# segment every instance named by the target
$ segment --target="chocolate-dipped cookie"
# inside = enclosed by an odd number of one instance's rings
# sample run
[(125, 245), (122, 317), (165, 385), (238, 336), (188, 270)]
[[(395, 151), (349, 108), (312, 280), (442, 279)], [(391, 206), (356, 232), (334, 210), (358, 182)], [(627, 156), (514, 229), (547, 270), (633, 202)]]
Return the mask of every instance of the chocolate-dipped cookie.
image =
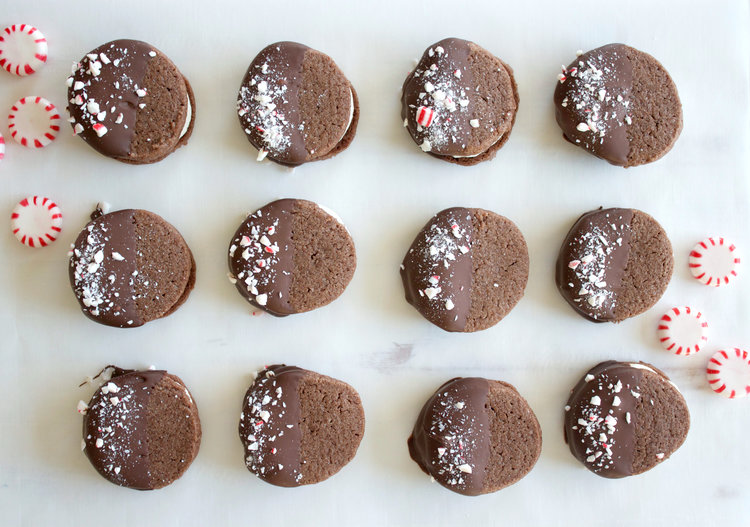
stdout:
[(520, 480), (533, 468), (541, 452), (542, 440), (541, 429), (535, 415), (526, 401), (513, 386), (504, 382), (482, 378), (454, 378), (441, 386), (422, 408), (408, 442), (409, 454), (422, 470), (443, 486), (457, 493), (471, 496), (495, 492)]
[(73, 245), (70, 255), (69, 278), (74, 293), (84, 313), (88, 318), (105, 325), (122, 328), (138, 327), (148, 322), (171, 314), (185, 302), (195, 283), (196, 269), (191, 251), (178, 231), (161, 217), (149, 211), (129, 209), (103, 214), (100, 207), (91, 214), (92, 219), (81, 232)]
[(507, 218), (486, 210), (456, 207), (441, 211), (428, 221), (405, 255), (400, 272), (404, 287), (406, 300), (429, 321), (447, 331), (458, 332), (471, 332), (489, 328), (506, 316), (523, 296), (529, 273), (529, 258), (526, 243), (519, 229)]
[(340, 296), (351, 280), (356, 267), (356, 254), (353, 241), (342, 221), (335, 213), (310, 201), (298, 199), (281, 199), (268, 204), (246, 218), (237, 230), (230, 243), (229, 252), (230, 279), (242, 296), (255, 306), (275, 316), (282, 316), (310, 311), (326, 305)]
[(359, 395), (354, 388), (342, 381), (293, 366), (273, 365), (261, 370), (245, 395), (239, 426), (239, 435), (244, 448), (247, 469), (265, 481), (281, 487), (293, 487), (321, 482), (341, 470), (355, 455), (364, 432), (365, 418)]
[(129, 164), (144, 164), (158, 162), (187, 142), (192, 132), (195, 116), (195, 100), (190, 84), (168, 57), (151, 45), (141, 41), (123, 39), (113, 41), (94, 49), (73, 66), (72, 75), (67, 79), (70, 121), (75, 133), (101, 154)]
[(268, 159), (285, 166), (293, 167), (306, 163), (330, 158), (347, 148), (355, 136), (359, 115), (359, 106), (356, 91), (341, 70), (328, 55), (295, 42), (278, 42), (263, 49), (251, 63), (244, 77), (238, 94), (237, 109), (240, 123), (251, 145), (259, 151), (257, 161)]
[(674, 264), (671, 244), (664, 230), (654, 218), (639, 210), (618, 208), (600, 209), (585, 214), (578, 219), (567, 235), (560, 249), (556, 267), (556, 283), (564, 299), (583, 317), (594, 322), (619, 322), (642, 313), (650, 308), (661, 298), (671, 279)]
[(630, 167), (657, 161), (671, 149), (682, 129), (682, 109), (676, 86), (668, 73), (656, 59), (648, 54), (623, 44), (609, 44), (582, 54), (559, 74), (554, 96), (556, 118), (566, 140), (615, 165)]
[(681, 393), (665, 374), (649, 364), (607, 361), (597, 365), (587, 372), (571, 391), (571, 395), (565, 408), (564, 427), (565, 440), (574, 456), (587, 468), (599, 476), (610, 478), (619, 478), (643, 473), (666, 459), (683, 444), (691, 424), (688, 407)]
[(403, 85), (401, 118), (405, 127), (417, 145), (424, 151), (440, 159), (461, 165), (474, 165), (493, 158), (509, 138), (515, 119), (519, 101), (518, 92), (511, 67), (473, 42), (455, 38), (447, 38), (430, 46)]
[(197, 407), (181, 378), (161, 370), (138, 371), (109, 366), (102, 374), (106, 382), (95, 392), (88, 405), (79, 402), (79, 410), (83, 415), (83, 450), (93, 466), (104, 478), (117, 485), (139, 490), (150, 490), (165, 487), (181, 477), (197, 455), (201, 439), (201, 426)]

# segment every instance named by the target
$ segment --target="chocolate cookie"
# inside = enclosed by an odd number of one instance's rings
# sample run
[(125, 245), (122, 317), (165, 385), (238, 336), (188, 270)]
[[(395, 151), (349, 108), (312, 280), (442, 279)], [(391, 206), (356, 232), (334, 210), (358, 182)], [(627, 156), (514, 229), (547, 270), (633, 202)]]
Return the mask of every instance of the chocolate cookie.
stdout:
[(566, 140), (615, 165), (630, 167), (657, 161), (671, 149), (682, 129), (682, 109), (676, 86), (663, 66), (652, 56), (623, 44), (609, 44), (580, 55), (559, 76), (554, 95), (556, 118)]
[(85, 315), (96, 322), (110, 326), (124, 328), (141, 326), (147, 322), (169, 315), (185, 302), (195, 283), (196, 269), (191, 251), (178, 231), (158, 215), (144, 210), (127, 209), (105, 214), (98, 208), (91, 216), (92, 220), (81, 232), (72, 247), (69, 272), (70, 283)]
[(95, 49), (73, 65), (72, 75), (67, 79), (70, 121), (75, 133), (101, 154), (126, 163), (135, 164), (153, 163), (161, 160), (188, 141), (191, 134), (195, 118), (195, 100), (190, 84), (166, 55), (149, 44), (140, 41), (123, 39), (110, 42)]
[(195, 458), (199, 450), (202, 432), (197, 408), (187, 388), (179, 377), (160, 370), (138, 371), (107, 367), (105, 382), (94, 395), (88, 405), (79, 402), (79, 411), (83, 412), (83, 450), (94, 468), (107, 480), (121, 486), (139, 490), (150, 490), (165, 487), (181, 477)]
[(541, 452), (542, 441), (541, 430), (535, 415), (526, 401), (513, 386), (504, 382), (479, 378), (454, 378), (441, 386), (422, 408), (408, 442), (410, 455), (420, 468), (443, 486), (457, 493), (473, 496), (497, 491), (522, 479), (534, 466)]
[(674, 264), (671, 244), (662, 227), (649, 215), (638, 210), (617, 208), (605, 209), (600, 208), (585, 214), (578, 219), (567, 235), (560, 249), (556, 267), (556, 283), (564, 299), (583, 317), (595, 322), (619, 322), (642, 313), (652, 307), (663, 295), (671, 278)]
[(505, 217), (486, 210), (455, 207), (441, 211), (428, 222), (417, 236), (404, 258), (400, 271), (407, 301), (428, 320), (446, 331), (471, 332), (489, 328), (506, 316), (523, 296), (529, 273), (529, 257), (525, 240), (516, 225)]
[(259, 372), (254, 382), (246, 393), (239, 424), (239, 433), (246, 455), (246, 467), (265, 482), (284, 487), (293, 487), (321, 482), (341, 470), (355, 455), (364, 432), (365, 416), (358, 393), (349, 385), (339, 380), (293, 366), (272, 365)]
[(494, 158), (498, 150), (507, 142), (515, 120), (519, 99), (517, 87), (510, 67), (491, 53), (472, 42), (454, 38), (447, 38), (430, 46), (425, 52), (413, 72), (409, 74), (403, 86), (401, 115), (404, 125), (417, 145), (424, 151), (440, 159), (465, 166), (472, 165)]
[(565, 409), (564, 430), (565, 440), (574, 456), (587, 468), (598, 475), (609, 478), (619, 478), (643, 473), (666, 459), (683, 444), (689, 429), (690, 419), (687, 404), (677, 388), (666, 375), (649, 364), (605, 361), (592, 368), (574, 387)]
[(331, 211), (307, 200), (295, 199), (281, 199), (268, 204), (246, 218), (231, 240), (229, 250), (230, 279), (242, 296), (252, 304), (275, 316), (282, 316), (309, 311), (327, 305), (341, 295), (351, 280), (356, 267), (356, 255), (353, 241), (341, 219)]
[(250, 143), (259, 151), (257, 160), (269, 159), (279, 164), (291, 167), (332, 157), (347, 148), (355, 136), (359, 115), (359, 107), (356, 90), (331, 58), (323, 53), (296, 42), (278, 42), (263, 49), (251, 63), (244, 77), (238, 94), (237, 109), (240, 123)]

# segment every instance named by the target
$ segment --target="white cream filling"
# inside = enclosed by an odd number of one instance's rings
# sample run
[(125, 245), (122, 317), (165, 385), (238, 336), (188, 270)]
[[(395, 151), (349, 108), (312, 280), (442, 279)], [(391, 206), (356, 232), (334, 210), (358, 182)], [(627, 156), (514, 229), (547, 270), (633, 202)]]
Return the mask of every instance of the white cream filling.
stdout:
[(187, 101), (187, 114), (185, 123), (181, 133), (179, 137), (181, 139), (187, 132), (189, 128), (192, 118), (192, 108), (189, 95)]
[(341, 141), (348, 132), (351, 126), (353, 120), (354, 108), (353, 92), (352, 92), (350, 88), (350, 110), (348, 122), (346, 129), (337, 142), (337, 143)]
[(316, 203), (317, 206), (326, 213), (335, 219), (346, 229), (347, 233), (351, 234), (350, 232), (339, 215), (335, 212), (327, 207)]
[[(637, 369), (641, 369), (649, 371), (656, 374), (660, 376), (663, 376), (657, 372), (652, 368), (643, 364), (639, 363), (629, 363), (630, 366)], [(667, 379), (667, 380), (677, 391), (681, 393), (679, 389), (671, 380)]]
[(338, 221), (340, 224), (344, 225), (343, 221), (337, 213), (325, 206), (320, 204), (317, 204), (320, 209), (321, 209), (328, 214)]

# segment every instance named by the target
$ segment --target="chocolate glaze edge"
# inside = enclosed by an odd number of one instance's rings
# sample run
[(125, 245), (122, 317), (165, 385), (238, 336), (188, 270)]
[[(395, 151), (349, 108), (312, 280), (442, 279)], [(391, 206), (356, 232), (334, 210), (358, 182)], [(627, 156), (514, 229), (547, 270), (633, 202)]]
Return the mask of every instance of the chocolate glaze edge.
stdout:
[[(283, 317), (297, 312), (290, 302), (290, 294), (294, 271), (294, 259), (295, 249), (293, 235), (293, 217), (299, 200), (287, 198), (274, 201), (265, 205), (246, 218), (235, 233), (230, 242), (228, 252), (228, 262), (230, 273), (235, 281), (234, 285), (243, 297), (254, 306), (276, 317)], [(262, 234), (269, 238), (272, 247), (277, 246), (278, 251), (270, 256), (263, 252), (265, 246), (257, 240), (253, 232), (254, 225), (260, 229), (257, 236), (259, 241)], [(252, 241), (261, 246), (241, 246), (244, 235)], [(257, 266), (258, 258), (266, 261), (262, 269)], [(251, 285), (246, 282), (249, 279), (258, 281), (257, 285)], [(269, 234), (269, 228), (273, 228), (273, 234)], [(246, 250), (248, 258), (243, 257)]]
[[(143, 88), (142, 83), (151, 57), (149, 53), (161, 53), (148, 43), (139, 40), (119, 39), (103, 44), (84, 56), (70, 78), (68, 112), (74, 120), (71, 124), (75, 130), (77, 124), (83, 127), (77, 132), (84, 141), (101, 154), (116, 159), (128, 159), (138, 111), (139, 97), (135, 90)], [(100, 137), (94, 129), (92, 123), (104, 125), (107, 131)], [(90, 102), (95, 103), (100, 113), (94, 114)], [(97, 119), (102, 112), (106, 115), (102, 119)], [(84, 87), (76, 89), (80, 82)]]
[[(147, 420), (148, 405), (152, 390), (168, 372), (161, 370), (134, 370), (124, 369), (114, 366), (107, 366), (113, 369), (110, 379), (99, 388), (92, 397), (83, 420), (84, 453), (100, 475), (117, 485), (139, 490), (152, 490), (154, 486), (150, 474), (148, 446), (149, 442)], [(132, 426), (115, 426), (125, 420)], [(110, 409), (116, 413), (113, 415), (101, 415)], [(118, 388), (116, 392), (109, 391), (111, 384)], [(116, 394), (117, 404), (112, 399), (111, 393)], [(120, 459), (114, 460), (110, 456), (116, 456), (121, 453)], [(102, 440), (101, 446), (97, 446), (98, 439)], [(112, 423), (108, 421), (117, 416)]]
[(300, 404), (298, 392), (299, 383), (309, 372), (299, 367), (278, 364), (269, 366), (259, 372), (255, 380), (245, 394), (238, 430), (245, 452), (246, 465), (249, 471), (265, 481), (274, 485), (284, 487), (295, 487), (305, 484), (302, 463), (300, 457), (301, 432), (300, 423)]
[[(125, 209), (105, 214), (98, 207), (91, 215), (92, 220), (83, 228), (76, 239), (69, 261), (69, 281), (84, 314), (92, 320), (112, 327), (125, 328), (142, 326), (143, 322), (138, 314), (134, 298), (135, 292), (132, 276), (136, 269), (136, 245), (134, 209)], [(85, 306), (85, 302), (93, 301), (101, 304)], [(102, 259), (96, 266), (97, 253), (101, 253)], [(111, 275), (115, 277), (114, 283), (110, 280)]]
[[(490, 429), (486, 403), (490, 387), (486, 378), (462, 378), (458, 377), (445, 382), (427, 401), (421, 410), (407, 443), (410, 455), (422, 470), (444, 487), (463, 495), (476, 496), (483, 493), (485, 476), (490, 455)], [(440, 436), (432, 429), (435, 425), (441, 433), (448, 431), (451, 436)], [(442, 410), (446, 413), (442, 416), (438, 413)]]
[[(642, 378), (644, 369), (633, 367), (633, 363), (609, 360), (598, 364), (589, 370), (578, 382), (571, 391), (564, 414), (564, 436), (572, 455), (577, 459), (589, 470), (600, 476), (611, 479), (616, 479), (633, 475), (632, 465), (634, 454), (637, 424), (636, 409), (637, 404), (636, 389)], [(604, 416), (608, 418), (616, 418), (608, 426), (604, 417), (596, 414), (598, 408), (604, 408), (611, 405), (610, 409)], [(605, 434), (607, 439), (596, 444), (598, 434)], [(609, 403), (610, 397), (619, 399), (618, 404)], [(607, 386), (601, 384), (603, 375), (607, 377)], [(606, 455), (606, 445), (611, 449), (611, 455)], [(602, 465), (609, 456), (610, 465)], [(587, 422), (585, 428), (580, 418)], [(618, 382), (623, 384), (618, 391)], [(587, 445), (586, 439), (594, 443)]]
[[(606, 209), (600, 208), (582, 214), (575, 222), (566, 235), (558, 253), (555, 275), (556, 284), (561, 295), (577, 314), (588, 320), (596, 323), (611, 322), (618, 322), (614, 314), (614, 307), (620, 287), (620, 282), (624, 273), (628, 259), (631, 238), (629, 229), (635, 209), (612, 208)], [(600, 306), (592, 306), (587, 303), (588, 299), (581, 297), (576, 288), (576, 282), (581, 281), (580, 277), (576, 277), (576, 268), (569, 267), (576, 261), (581, 262), (577, 265), (585, 265), (573, 251), (572, 244), (580, 245), (577, 240), (591, 231), (593, 227), (599, 229), (611, 226), (612, 223), (607, 216), (621, 216), (623, 221), (621, 225), (615, 222), (620, 231), (621, 243), (618, 249), (611, 245), (614, 255), (612, 264), (604, 264), (604, 274), (606, 285), (600, 292), (605, 294), (610, 293), (611, 298), (605, 299), (609, 304), (605, 313), (595, 313), (591, 310)], [(593, 261), (595, 265), (600, 265), (598, 255)], [(575, 302), (576, 298), (582, 302)]]
[[(616, 42), (591, 50), (576, 58), (564, 71), (565, 79), (557, 82), (553, 98), (555, 106), (555, 117), (565, 140), (588, 151), (594, 155), (618, 166), (627, 166), (630, 149), (630, 144), (626, 134), (626, 119), (633, 82), (632, 66), (627, 56), (628, 46)], [(593, 115), (597, 116), (593, 123), (598, 129), (578, 128), (583, 123), (591, 126)], [(596, 92), (604, 92), (604, 100)]]
[[(437, 213), (424, 225), (415, 238), (403, 259), (400, 271), (406, 300), (412, 306), (426, 319), (444, 330), (452, 332), (463, 332), (471, 307), (471, 297), (473, 274), (471, 245), (473, 241), (473, 209), (458, 207), (451, 207)], [(456, 233), (462, 237), (454, 236), (454, 224)]]
[[(281, 41), (269, 45), (262, 49), (250, 64), (241, 83), (238, 98), (239, 120), (248, 140), (257, 150), (267, 152), (267, 157), (276, 163), (293, 168), (306, 162), (309, 156), (305, 146), (304, 138), (299, 128), (301, 124), (301, 114), (297, 95), (302, 81), (302, 66), (305, 54), (312, 48), (299, 43), (290, 41)], [(264, 124), (257, 119), (254, 99), (243, 100), (256, 90), (261, 81), (271, 81), (271, 102), (276, 105), (276, 115), (283, 115)], [(281, 135), (289, 134), (278, 145), (269, 144), (265, 134), (269, 133), (268, 128), (273, 128)]]

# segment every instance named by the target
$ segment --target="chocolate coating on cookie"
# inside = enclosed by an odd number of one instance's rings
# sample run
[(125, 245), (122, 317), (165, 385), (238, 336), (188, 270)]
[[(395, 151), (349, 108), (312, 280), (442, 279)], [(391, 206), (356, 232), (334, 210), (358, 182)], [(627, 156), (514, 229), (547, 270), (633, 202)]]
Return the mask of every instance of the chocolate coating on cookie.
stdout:
[(622, 44), (609, 44), (583, 54), (562, 71), (554, 95), (557, 121), (566, 140), (615, 165), (630, 167), (654, 161), (671, 149), (682, 128), (682, 110), (677, 90), (667, 71), (652, 56)]
[(271, 365), (260, 372), (246, 394), (239, 424), (239, 433), (246, 455), (246, 467), (253, 473), (268, 483), (284, 487), (292, 487), (320, 482), (335, 474), (354, 457), (364, 431), (364, 414), (358, 394), (352, 387), (341, 381), (293, 366)]
[(231, 279), (242, 296), (255, 306), (277, 316), (282, 316), (309, 311), (328, 304), (341, 295), (353, 276), (356, 265), (356, 252), (350, 235), (339, 219), (313, 202), (296, 199), (281, 199), (268, 204), (249, 216), (240, 226), (233, 237), (229, 249), (229, 267)]
[(356, 133), (359, 111), (356, 93), (352, 85), (331, 58), (320, 52), (295, 42), (278, 42), (263, 49), (255, 58), (247, 70), (239, 91), (237, 105), (239, 120), (251, 144), (260, 151), (258, 160), (269, 159), (283, 165), (294, 167), (306, 162), (327, 159), (347, 148)]
[(541, 430), (535, 416), (526, 402), (510, 384), (482, 378), (455, 378), (443, 384), (425, 404), (418, 417), (408, 443), (410, 455), (420, 468), (449, 490), (471, 496), (497, 491), (519, 480), (532, 469), (541, 452)]
[(429, 321), (447, 331), (471, 332), (491, 327), (507, 315), (522, 297), (528, 278), (529, 261), (526, 243), (517, 227), (508, 219), (487, 210), (456, 207), (441, 211), (428, 222), (417, 236), (405, 256), (400, 271), (407, 301)]
[(592, 368), (574, 387), (565, 409), (564, 437), (573, 455), (587, 468), (598, 475), (609, 478), (620, 478), (644, 472), (667, 458), (683, 443), (689, 428), (689, 413), (684, 398), (664, 374), (649, 364), (606, 361)]
[(165, 487), (183, 475), (197, 454), (201, 438), (201, 427), (197, 408), (188, 390), (179, 378), (161, 370), (134, 371), (114, 367), (109, 380), (96, 391), (85, 412), (83, 423), (84, 452), (94, 467), (103, 477), (118, 485), (139, 490), (149, 490)]
[(414, 70), (407, 78), (403, 87), (401, 117), (413, 140), (426, 152), (441, 159), (463, 165), (472, 165), (494, 157), (495, 153), (508, 140), (515, 118), (519, 99), (511, 68), (486, 50), (470, 41), (448, 38), (429, 46)]
[(95, 49), (74, 65), (72, 76), (68, 78), (68, 110), (74, 132), (101, 154), (125, 162), (135, 164), (151, 163), (161, 160), (178, 147), (186, 143), (192, 131), (195, 113), (195, 101), (189, 84), (176, 67), (163, 53), (145, 42), (124, 39), (110, 42)]
[(189, 248), (177, 230), (156, 214), (143, 210), (129, 209), (104, 214), (98, 209), (92, 215), (92, 221), (81, 231), (74, 244), (70, 258), (69, 277), (71, 285), (85, 315), (94, 321), (110, 326), (124, 328), (140, 326), (147, 322), (171, 314), (186, 300), (195, 283), (195, 264)]
[(560, 249), (556, 267), (556, 284), (564, 299), (583, 317), (595, 322), (618, 322), (646, 311), (658, 301), (668, 286), (673, 270), (673, 258), (671, 244), (662, 227), (650, 215), (634, 209), (611, 208), (592, 211), (585, 214), (578, 219), (569, 232)]
[(490, 452), (489, 419), (485, 409), (490, 382), (482, 378), (455, 378), (442, 385), (423, 407), (408, 442), (410, 457), (427, 473), (443, 486), (464, 495), (477, 495), (481, 493)]

